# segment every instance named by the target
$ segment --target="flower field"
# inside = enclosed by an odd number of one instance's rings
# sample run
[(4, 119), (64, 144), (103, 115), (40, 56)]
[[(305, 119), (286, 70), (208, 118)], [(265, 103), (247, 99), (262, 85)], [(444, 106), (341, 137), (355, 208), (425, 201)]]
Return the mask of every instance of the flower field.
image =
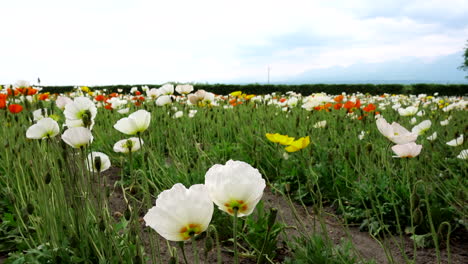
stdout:
[[(467, 115), (468, 101), (465, 96), (439, 96), (435, 94), (404, 95), (386, 94), (375, 96), (360, 93), (331, 95), (323, 93), (301, 94), (295, 93), (256, 95), (239, 91), (223, 95), (216, 95), (189, 85), (166, 84), (159, 88), (135, 87), (128, 94), (78, 87), (72, 92), (57, 94), (42, 93), (40, 88), (19, 82), (0, 89), (0, 145), (0, 263), (58, 263), (468, 263), (468, 178)], [(362, 244), (349, 234), (359, 233), (374, 244)], [(342, 231), (338, 237), (329, 232), (338, 225)], [(373, 247), (375, 256), (364, 251), (365, 247)]]

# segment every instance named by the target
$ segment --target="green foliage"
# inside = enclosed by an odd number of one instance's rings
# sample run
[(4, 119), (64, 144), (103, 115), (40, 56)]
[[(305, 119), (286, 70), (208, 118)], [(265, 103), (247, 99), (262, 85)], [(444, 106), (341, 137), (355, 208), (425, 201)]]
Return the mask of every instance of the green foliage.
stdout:
[(246, 218), (245, 223), (244, 230), (241, 235), (247, 244), (256, 254), (260, 260), (259, 264), (265, 262), (265, 255), (270, 259), (274, 259), (277, 254), (277, 248), (279, 235), (283, 232), (286, 226), (282, 223), (276, 221), (276, 212), (272, 209), (266, 214), (262, 201), (257, 205), (256, 214), (250, 216)]
[(308, 237), (304, 235), (298, 238), (293, 242), (289, 244), (293, 252), (291, 259), (289, 259), (284, 263), (293, 264), (306, 264), (310, 263), (331, 264), (347, 264), (366, 263), (370, 264), (376, 262), (370, 261), (362, 261), (353, 253), (352, 244), (348, 241), (343, 241), (340, 245), (336, 246), (331, 242), (325, 239), (318, 234), (313, 234)]
[(24, 252), (18, 253), (13, 253), (6, 262), (5, 264), (44, 264), (48, 263), (53, 264), (65, 263), (74, 264), (81, 263), (85, 263), (85, 259), (75, 255), (74, 251), (69, 248), (65, 248), (61, 247), (57, 248), (54, 248), (48, 243), (44, 244), (40, 244), (37, 248), (29, 249)]

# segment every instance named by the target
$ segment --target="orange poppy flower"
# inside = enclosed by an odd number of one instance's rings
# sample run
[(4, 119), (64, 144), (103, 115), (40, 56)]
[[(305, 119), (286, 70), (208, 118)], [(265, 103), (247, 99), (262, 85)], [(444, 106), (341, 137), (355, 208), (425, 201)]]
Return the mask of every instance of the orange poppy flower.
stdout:
[(370, 112), (375, 110), (376, 108), (377, 107), (373, 104), (371, 103), (369, 104), (362, 109), (366, 112)]
[(21, 105), (17, 104), (10, 104), (8, 107), (9, 111), (14, 114), (21, 112), (23, 109), (23, 107)]
[(19, 94), (19, 91), (15, 89), (16, 90), (12, 90), (11, 88), (8, 88), (7, 91), (8, 95), (11, 95), (9, 96), (14, 95), (15, 96)]
[(338, 103), (333, 106), (335, 110), (338, 110), (342, 108), (343, 104), (339, 103)]
[(340, 103), (344, 98), (344, 96), (343, 95), (339, 95), (335, 97), (334, 100), (335, 102)]
[(49, 98), (49, 93), (45, 93), (43, 94), (39, 94), (38, 99), (41, 100), (45, 100)]

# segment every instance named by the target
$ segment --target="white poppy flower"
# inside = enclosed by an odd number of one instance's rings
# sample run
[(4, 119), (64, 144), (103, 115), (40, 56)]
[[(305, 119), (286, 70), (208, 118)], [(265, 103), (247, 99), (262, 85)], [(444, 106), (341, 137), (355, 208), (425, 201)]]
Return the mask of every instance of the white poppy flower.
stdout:
[(462, 159), (467, 160), (468, 158), (468, 149), (465, 149), (464, 151), (463, 149), (457, 157), (458, 159)]
[(363, 140), (366, 134), (366, 132), (365, 131), (361, 131), (359, 135), (358, 136), (359, 140)]
[(130, 94), (132, 94), (138, 91), (138, 87), (132, 87), (130, 90)]
[(321, 121), (320, 121), (314, 124), (313, 127), (316, 128), (325, 128), (327, 124), (327, 121), (325, 120)]
[(431, 136), (427, 137), (427, 140), (432, 141), (434, 141), (437, 137), (437, 132), (434, 132)]
[(22, 80), (18, 80), (14, 85), (15, 88), (24, 88), (31, 87), (31, 86), (29, 82), (30, 81)]
[(410, 124), (413, 125), (417, 122), (417, 120), (414, 116), (410, 121)]
[(64, 116), (65, 114), (66, 119), (72, 121), (72, 122), (76, 121), (81, 120), (81, 126), (87, 125), (83, 122), (89, 122), (89, 126), (92, 123), (96, 116), (97, 112), (97, 108), (93, 101), (86, 97), (76, 97), (73, 102), (65, 105)]
[(209, 104), (213, 103), (215, 99), (215, 95), (213, 93), (209, 92), (205, 92), (205, 95), (203, 97), (202, 102), (206, 104)]
[(458, 146), (463, 144), (464, 140), (463, 134), (460, 135), (460, 136), (455, 139), (452, 140), (446, 143), (447, 145), (452, 146)]
[(159, 97), (158, 97), (156, 101), (156, 105), (161, 106), (167, 105), (172, 103), (172, 100), (170, 95), (163, 95)]
[(440, 121), (440, 125), (443, 126), (447, 126), (449, 123), (449, 119), (445, 119), (447, 120)]
[(64, 96), (58, 96), (55, 102), (57, 107), (63, 111), (65, 108), (65, 107), (68, 103), (72, 103), (74, 101), (68, 97)]
[(188, 116), (190, 117), (188, 118), (193, 118), (197, 112), (197, 110), (189, 110)]
[(287, 105), (291, 107), (296, 107), (298, 103), (298, 101), (299, 101), (297, 97), (292, 97), (287, 100)]
[(398, 111), (401, 116), (410, 116), (414, 115), (418, 112), (418, 108), (413, 106), (410, 106), (406, 108), (399, 108)]
[(123, 114), (127, 114), (129, 112), (130, 108), (125, 108), (117, 110), (118, 113)]
[(35, 124), (28, 128), (26, 132), (26, 137), (30, 139), (44, 139), (54, 137), (60, 132), (59, 126), (57, 122), (51, 118), (44, 118), (40, 120)]
[(327, 95), (322, 93), (318, 93), (305, 98), (304, 103), (302, 106), (302, 108), (307, 109), (305, 110), (310, 111), (314, 109), (314, 107), (316, 107), (325, 103), (334, 101), (332, 99), (332, 98)]
[(146, 96), (149, 97), (154, 98), (152, 99), (159, 97), (160, 95), (160, 93), (158, 89), (154, 88), (150, 89), (146, 91)]
[(173, 241), (184, 241), (205, 231), (208, 227), (213, 215), (214, 207), (205, 186), (201, 184), (192, 185), (188, 190), (184, 185), (177, 183), (170, 189), (164, 191), (158, 195), (155, 206), (150, 209), (143, 218), (147, 226), (151, 227), (163, 237), (168, 240)]
[(93, 141), (93, 137), (91, 131), (88, 129), (84, 127), (74, 127), (66, 130), (62, 135), (62, 140), (69, 145), (74, 148), (80, 148), (91, 143)]
[(394, 122), (390, 125), (383, 117), (378, 119), (377, 120), (376, 122), (378, 130), (386, 137), (393, 142), (397, 144), (403, 144), (416, 141), (418, 134), (410, 132), (399, 124), (395, 122)]
[(36, 121), (40, 120), (46, 117), (48, 117), (48, 109), (42, 108), (44, 109), (38, 109), (34, 111), (33, 112), (33, 120)]
[(422, 149), (422, 145), (418, 145), (414, 142), (410, 142), (410, 143), (396, 145), (392, 147), (392, 149), (397, 156), (393, 156), (393, 157), (402, 158), (410, 158), (415, 157), (419, 155)]
[(248, 215), (252, 213), (256, 205), (262, 197), (265, 186), (265, 182), (258, 170), (247, 163), (240, 161), (229, 160), (225, 165), (217, 164), (211, 167), (207, 172), (205, 176), (205, 185), (213, 202), (217, 205), (219, 209), (228, 213), (234, 216), (234, 210), (238, 210), (237, 216), (240, 217)]
[(174, 85), (170, 84), (164, 84), (163, 86), (158, 89), (160, 94), (163, 95), (172, 95), (174, 92)]
[(192, 85), (188, 84), (183, 84), (181, 85), (177, 85), (175, 89), (179, 94), (187, 94), (191, 93), (194, 89)]
[(414, 127), (412, 129), (412, 133), (414, 133), (418, 135), (422, 135), (430, 128), (432, 123), (431, 122), (430, 120), (425, 120), (423, 121)]
[(177, 111), (173, 116), (173, 118), (179, 118), (183, 116), (183, 111)]
[(111, 164), (109, 157), (105, 154), (101, 152), (91, 152), (87, 157), (87, 163), (86, 161), (87, 169), (92, 172), (94, 171), (97, 172), (102, 172), (110, 168)]
[(117, 122), (114, 126), (114, 128), (123, 133), (129, 135), (134, 135), (138, 133), (144, 132), (149, 126), (151, 118), (151, 113), (145, 110), (138, 110), (130, 115), (126, 118), (123, 118), (117, 121)]
[[(141, 147), (139, 138), (135, 137), (131, 137), (133, 138), (125, 139), (121, 140), (114, 144), (113, 149), (115, 152), (126, 153), (138, 151)], [(141, 140), (141, 143), (144, 144), (143, 140)]]

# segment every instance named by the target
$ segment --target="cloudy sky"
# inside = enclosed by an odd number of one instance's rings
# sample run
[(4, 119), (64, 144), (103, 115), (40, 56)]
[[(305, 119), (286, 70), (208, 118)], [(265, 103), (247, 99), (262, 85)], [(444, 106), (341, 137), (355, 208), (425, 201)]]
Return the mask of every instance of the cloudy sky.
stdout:
[(268, 66), (271, 68), (271, 81), (284, 80), (310, 70), (364, 63), (382, 63), (393, 60), (417, 58), (428, 63), (442, 56), (462, 52), (468, 39), (468, 0), (288, 0), (238, 0), (234, 1), (214, 0), (82, 0), (78, 1), (56, 0), (16, 0), (0, 2), (0, 83), (12, 83), (19, 79), (24, 79), (34, 82), (39, 76), (45, 85), (89, 85), (162, 83), (170, 81), (187, 82), (234, 82), (238, 80), (250, 82), (266, 82)]

